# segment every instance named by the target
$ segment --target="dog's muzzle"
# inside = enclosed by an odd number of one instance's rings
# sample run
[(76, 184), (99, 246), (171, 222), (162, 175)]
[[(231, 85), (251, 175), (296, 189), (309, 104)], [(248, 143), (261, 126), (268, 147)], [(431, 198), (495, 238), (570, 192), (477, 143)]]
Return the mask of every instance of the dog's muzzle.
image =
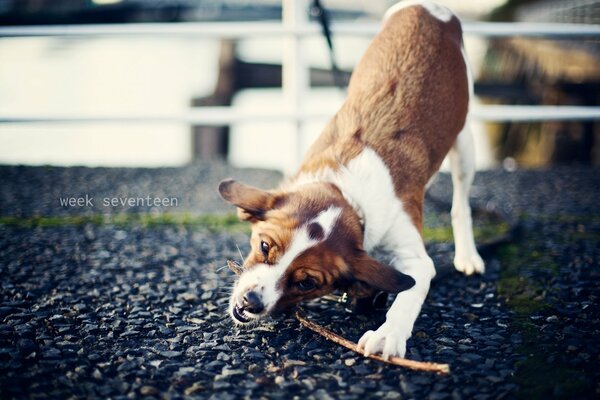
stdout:
[(258, 315), (263, 312), (265, 308), (259, 296), (256, 292), (252, 291), (248, 291), (243, 297), (241, 306), (236, 300), (232, 310), (232, 317), (238, 322), (243, 323), (247, 323), (254, 319), (258, 318)]

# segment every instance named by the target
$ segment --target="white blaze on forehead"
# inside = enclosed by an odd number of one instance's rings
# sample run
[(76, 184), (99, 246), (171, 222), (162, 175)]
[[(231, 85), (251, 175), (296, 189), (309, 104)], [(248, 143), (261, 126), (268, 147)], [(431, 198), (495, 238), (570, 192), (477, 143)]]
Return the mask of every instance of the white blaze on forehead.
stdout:
[[(337, 207), (331, 207), (318, 214), (315, 218), (298, 228), (294, 234), (289, 247), (276, 265), (272, 265), (260, 264), (247, 271), (242, 273), (232, 296), (232, 301), (241, 300), (245, 293), (250, 290), (255, 291), (260, 297), (267, 312), (274, 306), (281, 296), (282, 292), (276, 287), (279, 281), (287, 269), (300, 254), (327, 239), (333, 230), (338, 219), (341, 213), (341, 209)], [(311, 238), (308, 228), (309, 224), (318, 223), (322, 228), (324, 233), (321, 238)]]
[(418, 0), (406, 0), (397, 3), (389, 8), (386, 12), (383, 19), (386, 20), (392, 15), (396, 12), (402, 9), (413, 6), (419, 5), (426, 9), (432, 16), (439, 20), (443, 22), (447, 22), (451, 20), (454, 14), (446, 7), (436, 3), (428, 1)]
[(330, 208), (322, 212), (313, 220), (308, 223), (317, 223), (323, 228), (324, 234), (324, 240), (330, 235), (341, 212), (341, 209), (336, 207), (330, 207)]

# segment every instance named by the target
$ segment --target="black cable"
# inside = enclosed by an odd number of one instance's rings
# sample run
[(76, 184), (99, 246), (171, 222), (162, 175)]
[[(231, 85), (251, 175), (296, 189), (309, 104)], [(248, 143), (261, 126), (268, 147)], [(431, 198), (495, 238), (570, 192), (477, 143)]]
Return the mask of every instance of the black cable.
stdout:
[(346, 83), (344, 79), (343, 80), (342, 72), (338, 67), (335, 58), (334, 48), (332, 38), (332, 33), (330, 27), (330, 20), (328, 12), (321, 4), (320, 0), (313, 0), (310, 12), (313, 17), (317, 18), (322, 28), (322, 33), (326, 40), (329, 49), (329, 53), (334, 84), (341, 89), (345, 89)]

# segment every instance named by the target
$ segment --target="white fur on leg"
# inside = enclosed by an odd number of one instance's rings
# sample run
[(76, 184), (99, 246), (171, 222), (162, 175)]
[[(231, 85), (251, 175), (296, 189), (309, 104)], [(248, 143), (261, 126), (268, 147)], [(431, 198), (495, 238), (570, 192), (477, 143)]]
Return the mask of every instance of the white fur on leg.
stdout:
[(457, 270), (468, 275), (475, 273), (483, 273), (485, 269), (484, 263), (477, 251), (473, 235), (471, 211), (469, 203), (469, 192), (473, 180), (475, 167), (474, 156), (474, 148), (472, 136), (467, 123), (457, 138), (457, 140), (449, 154), (453, 185), (453, 198), (451, 214), (455, 246), (455, 252), (454, 265)]
[(406, 291), (399, 293), (387, 313), (385, 322), (375, 331), (367, 331), (360, 339), (358, 343), (359, 349), (363, 349), (366, 355), (381, 353), (383, 358), (388, 360), (390, 356), (404, 357), (406, 352), (406, 342), (411, 335), (414, 324), (418, 316), (429, 289), (431, 279), (436, 275), (432, 260), (426, 254), (423, 247), (423, 252), (420, 256), (409, 259), (399, 259), (393, 264), (416, 280), (415, 286)]

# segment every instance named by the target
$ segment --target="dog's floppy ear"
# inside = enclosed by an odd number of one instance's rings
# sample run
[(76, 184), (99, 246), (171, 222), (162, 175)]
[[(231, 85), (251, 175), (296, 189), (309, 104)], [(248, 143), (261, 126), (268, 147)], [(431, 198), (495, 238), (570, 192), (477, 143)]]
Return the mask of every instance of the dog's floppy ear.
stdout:
[(358, 297), (362, 297), (369, 294), (369, 289), (374, 289), (391, 293), (398, 293), (412, 288), (415, 284), (414, 279), (408, 275), (404, 274), (393, 268), (380, 263), (371, 257), (366, 252), (362, 251), (356, 259), (351, 267), (352, 277), (355, 282), (349, 290), (350, 293)]
[(218, 189), (222, 198), (229, 203), (238, 207), (238, 215), (241, 220), (254, 222), (255, 221), (264, 219), (264, 214), (273, 207), (275, 200), (275, 196), (268, 192), (249, 185), (243, 184), (229, 179), (220, 182)]

